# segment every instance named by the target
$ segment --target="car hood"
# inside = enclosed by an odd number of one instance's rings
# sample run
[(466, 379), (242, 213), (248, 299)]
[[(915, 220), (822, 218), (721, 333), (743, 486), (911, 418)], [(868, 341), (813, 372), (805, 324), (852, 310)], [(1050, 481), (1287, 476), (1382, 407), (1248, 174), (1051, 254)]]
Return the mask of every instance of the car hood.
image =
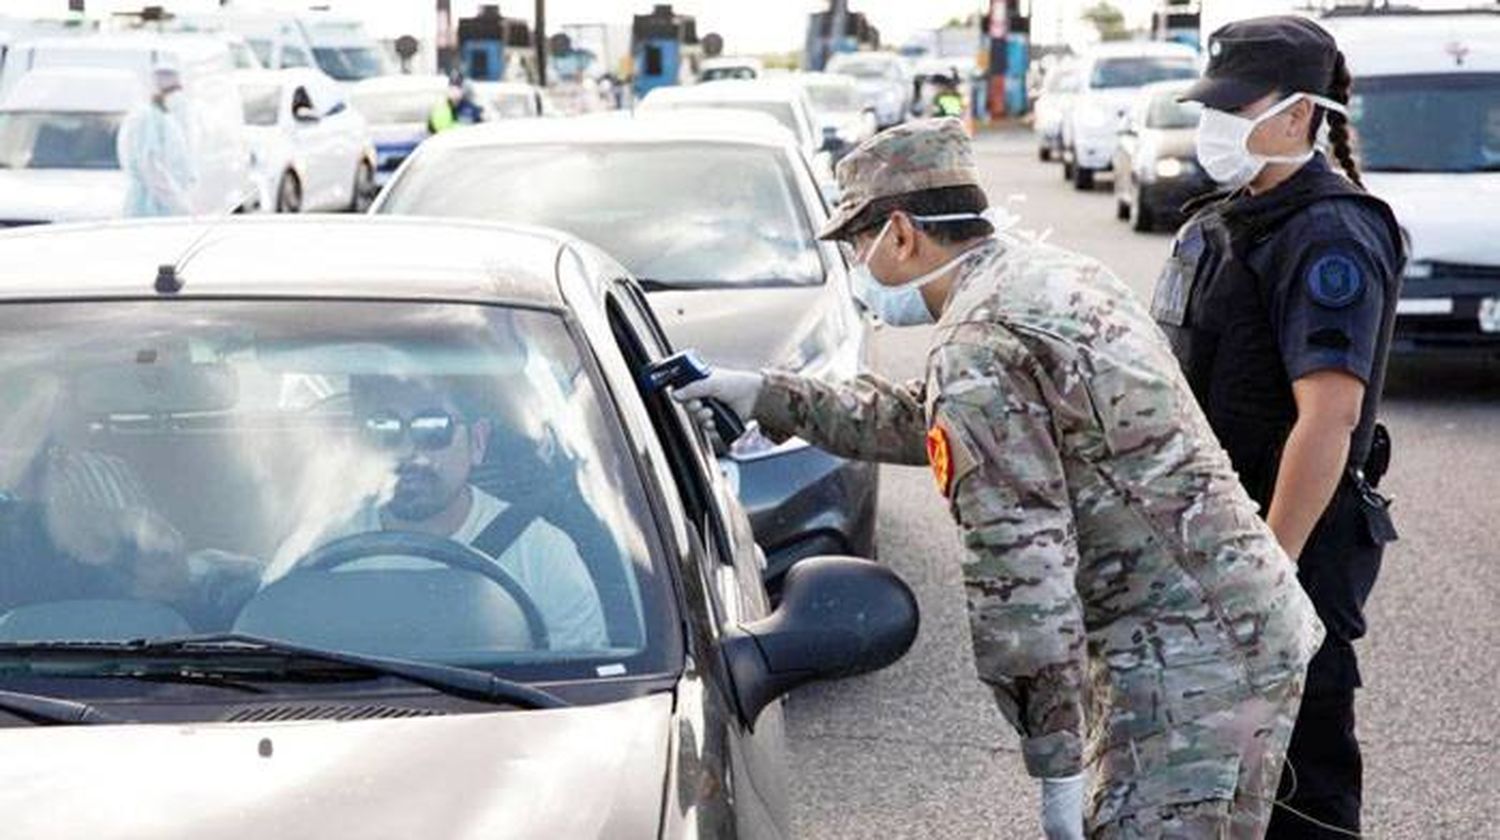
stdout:
[(332, 836), (482, 838), (656, 838), (667, 769), (672, 696), (658, 694), (615, 704), (558, 709), (360, 721), (45, 727), (0, 730), (7, 760), (0, 765), (0, 807), (6, 815), (5, 835), (32, 838), (110, 837), (119, 840), (186, 838), (323, 838)]
[(88, 221), (117, 218), (122, 214), (128, 185), (126, 176), (120, 170), (0, 170), (0, 221)]
[(717, 289), (653, 292), (647, 297), (674, 346), (679, 349), (696, 349), (707, 361), (720, 366), (753, 370), (787, 363), (793, 359), (799, 345), (830, 315), (829, 309), (833, 304), (829, 287), (819, 286), (789, 288)]
[(1362, 176), (1370, 192), (1389, 203), (1410, 238), (1410, 259), (1496, 266), (1500, 264), (1500, 243), (1496, 242), (1493, 220), (1500, 214), (1500, 173), (1440, 174), (1366, 172)]

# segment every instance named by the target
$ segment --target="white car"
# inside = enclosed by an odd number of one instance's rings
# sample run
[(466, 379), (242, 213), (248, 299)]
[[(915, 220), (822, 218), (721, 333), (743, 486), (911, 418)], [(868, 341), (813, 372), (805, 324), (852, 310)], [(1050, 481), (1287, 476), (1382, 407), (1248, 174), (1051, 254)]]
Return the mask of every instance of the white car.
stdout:
[(472, 85), (476, 98), (485, 112), (487, 119), (503, 119), (530, 118), (556, 115), (557, 107), (552, 104), (545, 90), (535, 85), (521, 82), (506, 82), (474, 81)]
[(914, 94), (912, 78), (906, 62), (898, 54), (883, 52), (857, 52), (833, 55), (826, 65), (825, 72), (848, 76), (854, 79), (859, 88), (866, 106), (874, 111), (880, 128), (884, 129), (904, 122), (911, 113)]
[(1141, 88), (1150, 83), (1198, 77), (1200, 70), (1199, 53), (1186, 45), (1160, 42), (1104, 43), (1091, 49), (1079, 59), (1079, 86), (1062, 122), (1062, 156), (1065, 176), (1080, 190), (1093, 189), (1095, 174), (1112, 169), (1121, 124)]
[(826, 140), (818, 126), (807, 94), (800, 85), (785, 79), (743, 81), (720, 81), (688, 86), (663, 87), (652, 91), (638, 105), (638, 110), (719, 108), (759, 112), (770, 116), (791, 132), (807, 157), (819, 182), (825, 186), (833, 181), (832, 151), (836, 144)]
[(179, 68), (183, 82), (180, 120), (198, 178), (185, 199), (193, 214), (219, 214), (256, 207), (259, 198), (251, 172), (241, 103), (228, 48), (221, 40), (190, 35), (140, 34), (38, 39), (11, 46), (0, 84), (0, 226), (61, 221), (87, 221), (116, 218), (123, 214), (128, 184), (117, 157), (118, 130), (131, 110), (147, 102), (152, 69), (164, 65)]
[(717, 57), (704, 60), (699, 73), (699, 82), (730, 80), (749, 80), (763, 77), (766, 70), (761, 59), (750, 57)]
[(1398, 310), (1393, 349), (1400, 352), (1500, 353), (1500, 246), (1495, 220), (1500, 217), (1500, 17), (1482, 11), (1471, 14), (1424, 14), (1417, 12), (1331, 18), (1323, 22), (1337, 39), (1356, 80), (1350, 107), (1366, 187), (1391, 205), (1408, 239), (1408, 262)]
[(791, 77), (806, 90), (814, 115), (825, 142), (836, 141), (839, 148), (831, 150), (835, 158), (840, 157), (874, 135), (879, 130), (874, 112), (863, 103), (857, 84), (848, 76), (825, 73), (801, 73)]
[(245, 121), (253, 155), (253, 166), (261, 192), (263, 208), (280, 212), (339, 210), (363, 211), (374, 197), (375, 155), (365, 117), (349, 106), (346, 97), (321, 73), (307, 68), (272, 71), (244, 71), (236, 75), (243, 102)]
[(1060, 156), (1062, 149), (1062, 127), (1073, 99), (1081, 85), (1080, 70), (1075, 61), (1063, 60), (1055, 65), (1046, 75), (1042, 83), (1041, 92), (1033, 104), (1032, 117), (1032, 129), (1037, 139), (1039, 161), (1049, 161)]
[(448, 95), (449, 79), (438, 74), (380, 76), (355, 83), (350, 92), (353, 107), (366, 118), (374, 144), (376, 157), (375, 184), (382, 187), (406, 159), (429, 136), (428, 121), (433, 107)]

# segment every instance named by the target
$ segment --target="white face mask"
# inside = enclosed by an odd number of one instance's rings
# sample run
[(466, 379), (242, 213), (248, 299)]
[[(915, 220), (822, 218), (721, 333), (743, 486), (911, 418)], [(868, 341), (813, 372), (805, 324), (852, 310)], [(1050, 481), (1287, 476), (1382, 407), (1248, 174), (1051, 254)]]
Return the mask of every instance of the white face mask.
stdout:
[(183, 106), (183, 98), (180, 90), (174, 90), (167, 93), (162, 96), (162, 106), (165, 111), (172, 114), (179, 114)]
[(1346, 107), (1327, 98), (1303, 93), (1294, 93), (1253, 119), (1206, 107), (1201, 112), (1195, 142), (1198, 161), (1215, 181), (1230, 187), (1240, 187), (1250, 182), (1270, 163), (1303, 164), (1313, 156), (1312, 148), (1303, 154), (1294, 156), (1274, 156), (1256, 155), (1248, 149), (1248, 140), (1256, 127), (1305, 98), (1327, 109), (1347, 115)]
[[(896, 286), (885, 285), (876, 278), (869, 264), (890, 229), (892, 220), (888, 218), (881, 230), (865, 253), (865, 257), (851, 271), (856, 296), (861, 300), (884, 321), (893, 326), (920, 326), (934, 323), (935, 318), (921, 293), (921, 288), (941, 276), (968, 255), (967, 251), (929, 272)], [(910, 216), (912, 220), (921, 223), (937, 223), (986, 219), (975, 212), (937, 216)]]

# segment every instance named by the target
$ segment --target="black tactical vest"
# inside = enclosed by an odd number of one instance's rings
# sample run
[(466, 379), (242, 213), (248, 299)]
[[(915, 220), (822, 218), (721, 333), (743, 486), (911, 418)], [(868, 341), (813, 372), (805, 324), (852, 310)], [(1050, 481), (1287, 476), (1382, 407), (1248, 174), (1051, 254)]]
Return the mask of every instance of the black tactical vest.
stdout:
[[(1332, 171), (1304, 170), (1282, 185), (1274, 202), (1253, 202), (1238, 196), (1214, 196), (1202, 202), (1178, 235), (1173, 252), (1157, 285), (1151, 310), (1167, 337), (1205, 414), (1252, 498), (1266, 509), (1275, 485), (1282, 449), (1297, 416), (1291, 384), (1275, 337), (1269, 307), (1276, 278), (1260, 277), (1250, 267), (1248, 255), (1268, 243), (1288, 220), (1320, 200), (1357, 201), (1377, 210), (1386, 221), (1392, 241), (1400, 250), (1401, 234), (1390, 208)], [(1387, 281), (1376, 362), (1361, 419), (1351, 442), (1350, 466), (1361, 469), (1370, 453), (1399, 292), (1400, 265)]]

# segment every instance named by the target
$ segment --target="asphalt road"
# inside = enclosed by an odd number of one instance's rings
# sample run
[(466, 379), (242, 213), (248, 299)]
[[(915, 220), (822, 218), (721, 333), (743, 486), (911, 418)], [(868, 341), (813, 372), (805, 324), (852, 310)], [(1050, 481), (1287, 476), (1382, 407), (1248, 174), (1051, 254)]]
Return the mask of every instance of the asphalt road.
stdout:
[[(1386, 489), (1395, 496), (1400, 541), (1390, 550), (1368, 611), (1371, 631), (1360, 647), (1366, 686), (1359, 699), (1359, 730), (1366, 749), (1366, 835), (1393, 838), (1497, 837), (1500, 807), (1495, 793), (1500, 630), (1500, 365), (1430, 360), (1395, 364), (1383, 413), (1398, 447)], [(886, 467), (882, 473), (879, 552), (916, 589), (923, 612), (919, 640), (903, 661), (881, 673), (799, 692), (788, 702), (789, 736), (794, 755), (795, 835), (808, 838), (957, 838), (1037, 836), (1037, 790), (1022, 770), (1015, 739), (975, 677), (960, 582), (960, 545), (926, 469)], [(1098, 192), (1080, 194), (1062, 180), (1059, 166), (1037, 162), (1029, 134), (1013, 131), (986, 135), (978, 141), (979, 160), (993, 202), (1011, 198), (1027, 229), (1050, 232), (1050, 241), (1101, 258), (1141, 296), (1148, 296), (1170, 240), (1168, 234), (1140, 235), (1116, 220), (1107, 182)], [(885, 328), (877, 339), (882, 373), (903, 378), (920, 375), (930, 330)]]

